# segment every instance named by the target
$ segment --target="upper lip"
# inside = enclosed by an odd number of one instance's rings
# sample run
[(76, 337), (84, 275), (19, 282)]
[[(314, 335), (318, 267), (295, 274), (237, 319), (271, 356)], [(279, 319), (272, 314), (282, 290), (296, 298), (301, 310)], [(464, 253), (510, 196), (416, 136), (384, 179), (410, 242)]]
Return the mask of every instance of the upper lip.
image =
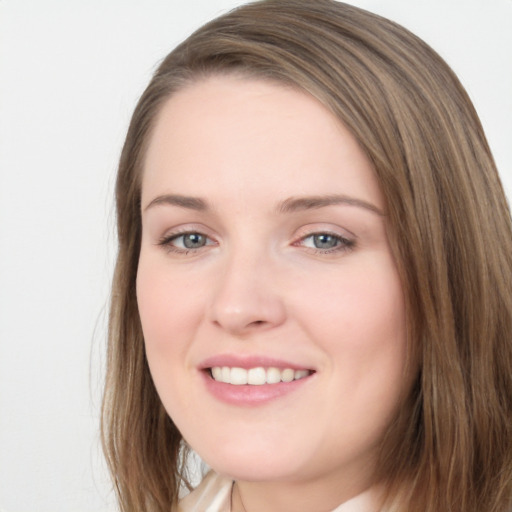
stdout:
[(274, 367), (280, 369), (307, 370), (312, 370), (314, 369), (306, 365), (261, 355), (244, 355), (220, 354), (208, 358), (202, 361), (199, 366), (200, 370), (204, 370), (215, 367), (236, 367), (246, 369), (261, 367), (267, 368)]

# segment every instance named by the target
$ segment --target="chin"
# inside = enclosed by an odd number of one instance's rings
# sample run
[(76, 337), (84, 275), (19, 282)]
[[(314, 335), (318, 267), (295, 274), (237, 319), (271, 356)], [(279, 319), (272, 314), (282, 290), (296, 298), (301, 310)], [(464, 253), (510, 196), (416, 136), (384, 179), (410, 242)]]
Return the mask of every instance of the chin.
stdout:
[(296, 451), (292, 454), (284, 453), (276, 448), (269, 450), (256, 450), (252, 447), (245, 446), (240, 449), (235, 449), (219, 451), (212, 453), (202, 454), (201, 451), (197, 451), (206, 464), (219, 474), (236, 480), (251, 481), (275, 481), (292, 480), (302, 474), (300, 460), (298, 460)]

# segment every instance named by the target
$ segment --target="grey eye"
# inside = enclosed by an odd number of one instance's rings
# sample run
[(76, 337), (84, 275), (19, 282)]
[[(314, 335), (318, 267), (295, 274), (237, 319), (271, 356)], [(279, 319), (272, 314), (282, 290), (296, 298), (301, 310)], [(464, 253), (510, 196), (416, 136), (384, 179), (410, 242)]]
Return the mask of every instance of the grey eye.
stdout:
[(188, 233), (183, 235), (182, 234), (183, 246), (188, 249), (196, 249), (205, 246), (207, 242), (207, 237), (199, 233)]
[(320, 249), (330, 249), (336, 247), (340, 242), (339, 238), (333, 235), (322, 233), (324, 234), (319, 234), (313, 235), (313, 244), (315, 248)]

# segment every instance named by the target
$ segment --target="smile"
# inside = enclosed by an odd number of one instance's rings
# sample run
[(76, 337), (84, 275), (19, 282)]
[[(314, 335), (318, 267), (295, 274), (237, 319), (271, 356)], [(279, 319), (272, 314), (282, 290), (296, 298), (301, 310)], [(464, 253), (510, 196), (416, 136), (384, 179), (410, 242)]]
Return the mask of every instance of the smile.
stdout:
[(266, 367), (258, 367), (247, 369), (238, 367), (218, 366), (210, 368), (210, 375), (215, 381), (227, 384), (236, 385), (249, 385), (260, 386), (266, 384), (278, 384), (282, 382), (287, 383), (305, 378), (311, 374), (311, 370), (296, 370), (289, 368), (281, 369), (274, 367), (264, 368)]

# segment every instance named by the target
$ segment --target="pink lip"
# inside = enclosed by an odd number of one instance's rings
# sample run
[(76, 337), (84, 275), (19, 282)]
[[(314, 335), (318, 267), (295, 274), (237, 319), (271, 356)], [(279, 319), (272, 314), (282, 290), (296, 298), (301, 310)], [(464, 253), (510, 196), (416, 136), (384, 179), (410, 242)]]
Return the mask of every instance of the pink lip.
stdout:
[(264, 404), (284, 396), (300, 388), (312, 379), (313, 375), (301, 379), (286, 383), (282, 382), (278, 384), (266, 384), (257, 386), (253, 385), (233, 385), (215, 381), (208, 371), (202, 371), (202, 376), (207, 389), (216, 399), (229, 404), (239, 406), (255, 406)]
[(202, 370), (214, 367), (221, 367), (225, 366), (230, 367), (235, 367), (247, 369), (262, 367), (266, 368), (273, 367), (280, 369), (285, 369), (289, 368), (295, 370), (313, 370), (313, 368), (290, 362), (263, 356), (246, 356), (226, 354), (222, 355), (218, 355), (208, 358), (200, 363), (199, 368)]
[(259, 367), (267, 368), (272, 367), (283, 369), (289, 368), (295, 370), (313, 370), (304, 366), (281, 360), (260, 356), (218, 355), (205, 360), (198, 366), (204, 383), (208, 392), (222, 402), (232, 405), (245, 407), (262, 405), (285, 396), (299, 389), (310, 381), (314, 377), (315, 371), (309, 376), (286, 383), (255, 385), (233, 385), (215, 381), (211, 376), (209, 369), (217, 366), (221, 367), (225, 366), (242, 368), (247, 369)]

